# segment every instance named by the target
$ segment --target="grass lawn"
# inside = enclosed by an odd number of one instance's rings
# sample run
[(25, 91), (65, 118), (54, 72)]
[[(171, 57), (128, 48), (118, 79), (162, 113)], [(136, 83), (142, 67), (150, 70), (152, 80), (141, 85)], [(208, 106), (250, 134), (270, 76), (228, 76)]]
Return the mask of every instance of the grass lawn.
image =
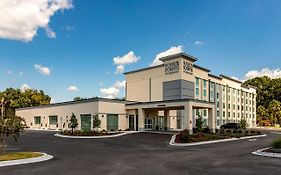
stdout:
[(2, 154), (0, 154), (0, 161), (16, 160), (21, 159), (29, 158), (38, 157), (42, 155), (41, 153), (31, 152), (6, 152)]

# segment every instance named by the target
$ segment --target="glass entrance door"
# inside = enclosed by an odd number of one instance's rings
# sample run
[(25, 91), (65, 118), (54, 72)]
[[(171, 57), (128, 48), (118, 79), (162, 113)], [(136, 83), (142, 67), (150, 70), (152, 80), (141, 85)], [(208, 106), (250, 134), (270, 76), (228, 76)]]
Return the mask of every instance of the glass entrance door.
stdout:
[(145, 121), (145, 130), (152, 130), (153, 128), (153, 119), (151, 118), (146, 118)]
[(134, 129), (134, 115), (129, 115), (129, 130), (133, 131)]

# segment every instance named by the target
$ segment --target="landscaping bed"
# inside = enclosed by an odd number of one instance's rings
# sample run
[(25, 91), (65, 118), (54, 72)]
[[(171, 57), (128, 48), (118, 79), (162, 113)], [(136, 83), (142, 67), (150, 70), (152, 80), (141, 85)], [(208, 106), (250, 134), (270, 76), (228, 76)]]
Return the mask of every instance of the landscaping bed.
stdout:
[(265, 152), (274, 153), (276, 153), (281, 154), (281, 136), (280, 138), (275, 140), (271, 143), (271, 147), (267, 149), (262, 150)]
[(208, 130), (204, 130), (201, 132), (197, 132), (196, 130), (194, 134), (188, 134), (190, 133), (186, 130), (184, 130), (177, 134), (175, 139), (175, 143), (190, 143), (208, 141), (221, 140), (225, 139), (238, 138), (250, 136), (254, 136), (261, 135), (263, 134), (259, 131), (249, 130), (216, 130), (216, 133), (210, 133), (210, 131)]
[(38, 157), (43, 155), (41, 153), (33, 152), (6, 152), (2, 154), (0, 154), (0, 161), (18, 160), (20, 159), (33, 158)]
[(104, 136), (115, 135), (120, 134), (123, 132), (117, 131), (109, 131), (111, 132), (103, 131), (83, 131), (77, 130), (72, 133), (72, 131), (62, 131), (60, 134), (68, 136)]

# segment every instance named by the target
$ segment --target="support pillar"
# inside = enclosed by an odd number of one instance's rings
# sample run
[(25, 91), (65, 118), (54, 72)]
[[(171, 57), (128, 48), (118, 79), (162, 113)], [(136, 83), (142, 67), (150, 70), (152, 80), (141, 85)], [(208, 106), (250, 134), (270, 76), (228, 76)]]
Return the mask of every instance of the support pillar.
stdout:
[(166, 126), (167, 130), (170, 130), (170, 111), (168, 110), (164, 110), (164, 115), (166, 122)]
[(187, 129), (191, 135), (193, 132), (193, 125), (192, 110), (192, 104), (191, 106), (190, 102), (188, 102), (187, 105), (184, 106), (184, 112), (183, 125), (183, 129)]
[(216, 126), (215, 123), (215, 118), (216, 120), (215, 116), (215, 112), (214, 108), (208, 108), (208, 125), (212, 133), (215, 133)]
[(145, 120), (145, 110), (141, 108), (138, 108), (138, 130), (140, 131), (144, 131), (145, 127), (144, 128)]

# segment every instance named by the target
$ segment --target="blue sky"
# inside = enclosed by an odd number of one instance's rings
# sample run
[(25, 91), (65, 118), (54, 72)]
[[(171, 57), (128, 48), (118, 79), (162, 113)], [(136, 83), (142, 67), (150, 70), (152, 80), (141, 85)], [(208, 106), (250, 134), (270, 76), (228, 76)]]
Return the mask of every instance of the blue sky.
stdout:
[[(113, 91), (115, 96), (122, 97), (123, 93), (122, 82), (125, 76), (121, 73), (116, 74), (116, 68), (119, 64), (127, 71), (150, 66), (157, 54), (164, 52), (172, 47), (178, 48), (198, 58), (197, 64), (212, 70), (213, 74), (224, 74), (237, 77), (242, 80), (251, 77), (265, 74), (274, 77), (281, 77), (280, 67), (281, 59), (281, 1), (277, 0), (264, 1), (260, 0), (224, 0), (218, 1), (158, 0), (76, 0), (72, 1), (64, 0), (65, 4), (61, 4), (53, 0), (55, 4), (48, 4), (45, 10), (55, 5), (56, 9), (50, 14), (41, 19), (33, 10), (28, 10), (23, 16), (21, 11), (16, 15), (15, 8), (21, 4), (9, 4), (8, 0), (6, 4), (0, 4), (0, 9), (5, 8), (10, 11), (9, 16), (0, 11), (0, 20), (4, 21), (0, 26), (0, 90), (10, 87), (20, 88), (24, 84), (36, 89), (42, 89), (53, 98), (55, 102), (71, 100), (76, 96), (89, 97), (107, 95), (100, 92), (103, 88), (105, 93)], [(114, 64), (113, 58), (126, 55), (132, 50), (134, 59), (130, 63)], [(14, 15), (18, 16), (18, 20), (13, 19)], [(36, 30), (37, 34), (29, 34)], [(29, 27), (21, 27), (25, 25)]]

